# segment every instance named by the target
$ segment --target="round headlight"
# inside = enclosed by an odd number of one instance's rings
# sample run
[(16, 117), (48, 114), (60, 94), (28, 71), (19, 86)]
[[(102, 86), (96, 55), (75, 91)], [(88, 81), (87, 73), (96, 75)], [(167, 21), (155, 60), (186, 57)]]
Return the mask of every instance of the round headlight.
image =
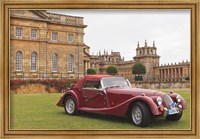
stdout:
[(162, 103), (162, 98), (161, 97), (157, 97), (157, 98), (156, 100), (158, 105), (159, 107)]
[(176, 97), (177, 102), (181, 102), (181, 97), (182, 96), (178, 95)]

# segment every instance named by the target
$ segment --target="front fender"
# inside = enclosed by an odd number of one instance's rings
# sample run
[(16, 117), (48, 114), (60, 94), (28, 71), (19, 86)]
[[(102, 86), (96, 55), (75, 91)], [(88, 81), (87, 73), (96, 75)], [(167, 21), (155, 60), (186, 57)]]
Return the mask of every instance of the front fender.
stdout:
[(78, 109), (80, 105), (78, 97), (74, 91), (72, 90), (70, 90), (64, 93), (64, 94), (57, 103), (56, 105), (59, 106), (63, 106), (65, 98), (68, 96), (72, 96), (76, 99), (77, 107)]
[(109, 108), (105, 110), (106, 112), (107, 113), (121, 116), (126, 115), (129, 110), (130, 107), (133, 103), (137, 101), (141, 101), (148, 105), (148, 106), (150, 109), (153, 115), (162, 115), (163, 113), (159, 111), (159, 109), (157, 105), (155, 103), (150, 97), (146, 96), (136, 96), (138, 97), (133, 97), (116, 106), (112, 107)]
[[(174, 93), (169, 93), (168, 95), (169, 95), (175, 103), (176, 101), (177, 103), (176, 96), (180, 94)], [(186, 103), (185, 99), (181, 96), (181, 100), (182, 99), (180, 103), (178, 104), (181, 104), (183, 109), (186, 109)]]
[(146, 96), (139, 96), (135, 97), (130, 100), (130, 104), (132, 104), (137, 101), (141, 101), (147, 104), (149, 107), (153, 115), (159, 115), (163, 114), (163, 113), (159, 111), (158, 106), (156, 104), (150, 97)]

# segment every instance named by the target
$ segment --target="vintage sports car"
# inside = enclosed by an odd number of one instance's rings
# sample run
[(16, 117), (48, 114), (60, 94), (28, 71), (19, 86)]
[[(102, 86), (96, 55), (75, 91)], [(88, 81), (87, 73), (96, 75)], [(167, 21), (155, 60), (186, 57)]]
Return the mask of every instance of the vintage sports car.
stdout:
[(142, 126), (140, 127), (146, 126), (151, 122), (152, 118), (159, 116), (163, 116), (166, 111), (166, 120), (176, 121), (180, 119), (182, 115), (183, 111), (186, 107), (185, 99), (179, 95), (175, 93), (171, 92), (167, 93), (168, 94), (159, 91), (143, 89), (135, 88), (131, 88), (130, 82), (126, 79), (122, 77), (115, 77), (107, 75), (88, 75), (81, 79), (74, 85), (69, 89), (63, 91), (64, 95), (60, 99), (57, 104), (57, 106), (62, 106), (67, 114), (72, 115), (77, 114), (78, 111), (92, 112), (93, 113), (107, 114), (119, 116), (124, 116), (128, 115), (132, 121), (136, 126)]

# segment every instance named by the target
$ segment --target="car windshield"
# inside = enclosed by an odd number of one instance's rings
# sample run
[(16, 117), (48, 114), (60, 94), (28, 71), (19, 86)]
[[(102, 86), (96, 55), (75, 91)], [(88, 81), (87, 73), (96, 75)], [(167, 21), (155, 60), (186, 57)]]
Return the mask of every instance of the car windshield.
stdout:
[(130, 82), (126, 79), (122, 77), (113, 77), (111, 78), (103, 78), (102, 81), (102, 86), (103, 88), (114, 87), (131, 87), (131, 86)]

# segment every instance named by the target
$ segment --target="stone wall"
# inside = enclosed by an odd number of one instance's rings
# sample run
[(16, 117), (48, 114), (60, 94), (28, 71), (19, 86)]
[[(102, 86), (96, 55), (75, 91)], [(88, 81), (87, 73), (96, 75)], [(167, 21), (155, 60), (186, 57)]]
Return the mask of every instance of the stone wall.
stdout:
[[(11, 10), (10, 27), (10, 66), (11, 78), (15, 79), (16, 78), (54, 78), (54, 75), (59, 78), (64, 77), (77, 77), (75, 76), (83, 77), (85, 72), (84, 67), (84, 59), (85, 57), (89, 58), (90, 57), (83, 52), (85, 46), (84, 41), (84, 28), (86, 27), (83, 23), (83, 17), (76, 17), (45, 13), (51, 16), (51, 20), (48, 18), (45, 19), (39, 15), (43, 15), (41, 11), (23, 10)], [(16, 54), (18, 51), (22, 53), (22, 69), (16, 69)], [(33, 52), (37, 53), (36, 61), (36, 70), (31, 70), (31, 55)], [(58, 59), (54, 61), (57, 63), (57, 69), (52, 70), (52, 58), (54, 54), (57, 54)], [(69, 62), (68, 61), (69, 55), (72, 55), (72, 71), (68, 70), (69, 66)], [(22, 31), (21, 37), (16, 36), (16, 29), (21, 27)], [(31, 37), (31, 32), (32, 28), (37, 30), (36, 37), (34, 38)], [(52, 41), (52, 34), (53, 32), (57, 33), (57, 39)], [(72, 41), (68, 41), (69, 34), (72, 34)], [(34, 13), (41, 13), (38, 15)]]
[(154, 82), (150, 81), (152, 82), (134, 82), (130, 83), (132, 84), (132, 87), (142, 88), (149, 89), (167, 89), (174, 88), (172, 89), (186, 88), (190, 88), (190, 83), (189, 81), (185, 81), (177, 82), (179, 81), (175, 82)]

